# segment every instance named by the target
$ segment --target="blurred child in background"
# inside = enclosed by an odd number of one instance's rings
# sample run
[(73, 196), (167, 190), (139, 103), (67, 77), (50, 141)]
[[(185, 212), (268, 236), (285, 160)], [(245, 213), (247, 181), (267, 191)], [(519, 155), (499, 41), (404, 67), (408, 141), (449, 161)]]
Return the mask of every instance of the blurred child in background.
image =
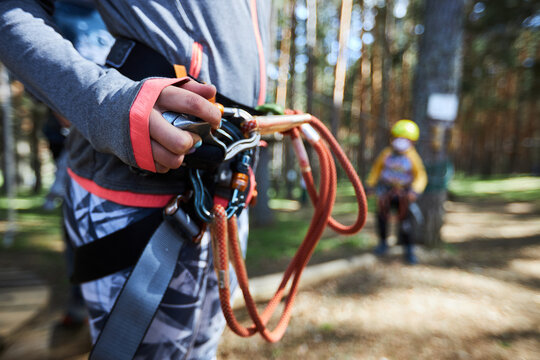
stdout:
[(415, 203), (418, 197), (424, 190), (427, 184), (427, 177), (422, 160), (415, 149), (414, 144), (419, 139), (419, 128), (413, 121), (404, 119), (399, 121), (391, 128), (391, 145), (384, 149), (376, 159), (367, 179), (368, 188), (374, 189), (377, 199), (377, 228), (379, 239), (379, 243), (375, 250), (376, 255), (383, 256), (388, 250), (388, 222), (392, 208), (397, 209), (399, 223), (398, 244), (404, 245), (404, 260), (410, 264), (417, 264), (417, 259), (414, 249), (412, 218), (419, 211), (410, 211), (418, 209)]

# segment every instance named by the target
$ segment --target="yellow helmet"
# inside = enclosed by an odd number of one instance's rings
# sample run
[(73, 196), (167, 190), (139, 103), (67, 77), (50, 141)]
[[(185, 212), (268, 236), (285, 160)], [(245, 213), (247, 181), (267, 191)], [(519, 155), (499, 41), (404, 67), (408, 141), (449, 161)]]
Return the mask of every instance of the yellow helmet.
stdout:
[(402, 119), (395, 123), (391, 129), (391, 133), (393, 137), (397, 137), (404, 138), (408, 139), (414, 142), (418, 140), (420, 131), (416, 123), (410, 120), (406, 119)]

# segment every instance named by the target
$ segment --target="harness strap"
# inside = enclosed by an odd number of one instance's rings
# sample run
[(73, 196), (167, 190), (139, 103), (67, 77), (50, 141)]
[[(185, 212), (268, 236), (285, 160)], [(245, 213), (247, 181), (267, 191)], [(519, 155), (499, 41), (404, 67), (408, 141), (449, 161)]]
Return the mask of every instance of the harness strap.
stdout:
[(378, 200), (378, 209), (381, 214), (386, 218), (389, 216), (391, 208), (393, 204), (397, 203), (398, 214), (398, 218), (400, 221), (404, 220), (407, 216), (408, 211), (410, 203), (406, 192), (402, 190), (393, 189), (382, 196)]
[(97, 240), (74, 249), (74, 268), (70, 278), (71, 283), (78, 284), (95, 280), (132, 266), (136, 263), (152, 235), (164, 219), (161, 211), (156, 211), (150, 215), (115, 232)]
[(133, 358), (151, 323), (173, 276), (177, 261), (182, 248), (198, 234), (199, 229), (182, 210), (178, 209), (173, 216), (167, 216), (152, 236), (132, 272), (128, 278), (118, 297), (89, 357), (92, 360), (128, 360)]
[[(127, 38), (120, 37), (115, 40), (106, 61), (106, 65), (117, 69), (119, 72), (133, 80), (139, 81), (149, 77), (161, 77), (176, 78), (175, 65), (171, 64), (162, 54), (147, 46), (141, 43)], [(251, 107), (237, 102), (229, 98), (218, 92), (215, 99), (219, 103), (225, 106), (240, 108), (249, 112), (250, 114), (261, 115), (262, 113)], [(190, 76), (193, 80), (198, 81), (198, 80)]]

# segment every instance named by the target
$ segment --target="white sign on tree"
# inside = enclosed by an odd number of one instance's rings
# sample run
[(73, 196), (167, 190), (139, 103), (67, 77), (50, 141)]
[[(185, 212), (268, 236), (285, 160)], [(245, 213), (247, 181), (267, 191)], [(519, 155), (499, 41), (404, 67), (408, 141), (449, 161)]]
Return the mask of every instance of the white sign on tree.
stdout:
[(445, 121), (455, 121), (457, 116), (459, 100), (457, 95), (453, 94), (433, 93), (428, 97), (427, 115), (431, 118), (436, 120)]

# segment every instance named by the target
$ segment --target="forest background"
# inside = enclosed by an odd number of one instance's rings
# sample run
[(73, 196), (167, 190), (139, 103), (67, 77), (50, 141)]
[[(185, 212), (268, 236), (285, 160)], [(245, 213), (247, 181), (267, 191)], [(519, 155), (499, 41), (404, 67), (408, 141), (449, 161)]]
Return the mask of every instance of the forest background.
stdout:
[[(220, 359), (354, 358), (423, 359), (537, 359), (540, 352), (538, 329), (540, 230), (540, 128), (539, 113), (540, 75), (540, 2), (536, 0), (273, 0), (272, 37), (268, 68), (269, 88), (267, 101), (317, 115), (334, 133), (364, 180), (376, 154), (388, 143), (390, 126), (402, 117), (415, 120), (421, 127), (420, 149), (430, 180), (420, 205), (432, 226), (425, 241), (439, 249), (419, 249), (420, 266), (404, 267), (395, 255), (337, 278), (303, 289), (295, 310), (295, 318), (285, 339), (276, 345), (240, 340), (227, 331), (220, 349)], [(2, 237), (0, 256), (0, 292), (50, 288), (50, 296), (36, 296), (33, 305), (3, 296), (0, 311), (12, 315), (24, 309), (27, 313), (8, 334), (0, 332), (0, 355), (1, 359), (87, 358), (90, 346), (86, 327), (54, 343), (54, 330), (66, 304), (69, 286), (62, 253), (61, 210), (45, 211), (42, 206), (47, 191), (54, 178), (55, 166), (42, 130), (48, 116), (46, 107), (35, 100), (0, 64), (1, 146), (0, 233)], [(279, 136), (265, 139), (270, 145), (261, 152), (258, 177), (259, 201), (252, 214), (253, 226), (247, 257), (250, 278), (284, 270), (306, 231), (312, 208), (299, 206), (306, 200), (290, 144)], [(372, 213), (363, 232), (348, 238), (326, 233), (309, 265), (354, 256), (366, 260), (374, 257), (369, 253), (376, 240)], [(334, 215), (345, 222), (355, 215), (353, 189), (341, 181)], [(431, 93), (438, 94), (438, 106), (429, 107)], [(447, 201), (448, 187), (453, 198)], [(440, 231), (445, 210), (444, 229)]]
[[(540, 62), (540, 4), (533, 0), (450, 1), (414, 0), (368, 0), (318, 1), (279, 0), (273, 2), (272, 50), (268, 57), (269, 92), (267, 100), (289, 108), (302, 109), (323, 119), (342, 145), (363, 180), (374, 158), (387, 143), (390, 126), (400, 118), (411, 118), (420, 124), (422, 136), (419, 144), (430, 178), (428, 189), (445, 193), (449, 181), (454, 173), (473, 175), (538, 174), (540, 170), (540, 125), (539, 118)], [(37, 193), (48, 187), (54, 177), (54, 167), (42, 130), (47, 114), (45, 107), (27, 94), (20, 83), (11, 78), (2, 82), (3, 119), (1, 127), (3, 145), (0, 154), (2, 166), (2, 193), (14, 192), (13, 187)], [(427, 104), (418, 84), (438, 71), (436, 62), (421, 63), (430, 56), (421, 42), (440, 29), (427, 29), (428, 24), (444, 24), (445, 4), (453, 5), (452, 24), (438, 36), (439, 59), (450, 62), (448, 76), (456, 85), (450, 95), (457, 97), (455, 117), (447, 119), (423, 119), (428, 115), (417, 109)], [(274, 197), (300, 199), (303, 193), (298, 169), (289, 143), (271, 138), (263, 174), (261, 204), (255, 212), (255, 222), (266, 223), (272, 219), (267, 199)], [(453, 41), (454, 50), (445, 59), (444, 52)], [(439, 206), (444, 199), (424, 206)], [(430, 159), (432, 152), (439, 152), (443, 155)], [(8, 79), (4, 69), (2, 79)]]

